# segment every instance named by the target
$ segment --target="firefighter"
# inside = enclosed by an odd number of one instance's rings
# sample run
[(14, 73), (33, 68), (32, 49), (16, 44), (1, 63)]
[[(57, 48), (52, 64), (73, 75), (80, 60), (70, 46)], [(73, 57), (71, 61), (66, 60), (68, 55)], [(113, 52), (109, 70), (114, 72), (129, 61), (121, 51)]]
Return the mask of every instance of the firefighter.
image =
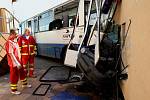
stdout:
[(19, 37), (18, 42), (21, 54), (21, 58), (24, 69), (24, 70), (26, 73), (26, 75), (32, 78), (36, 78), (35, 74), (34, 73), (34, 59), (36, 51), (36, 42), (33, 36), (31, 36), (30, 31), (30, 30), (26, 28), (23, 35)]
[(16, 94), (18, 95), (22, 93), (18, 91), (17, 90), (17, 84), (19, 79), (19, 77), (22, 83), (22, 87), (31, 87), (31, 85), (27, 84), (27, 80), (23, 67), (21, 65), (21, 57), (18, 43), (16, 42), (18, 41), (15, 41), (17, 37), (17, 34), (15, 29), (11, 29), (10, 31), (10, 35), (5, 45), (7, 56), (8, 64), (10, 67), (10, 82), (11, 92), (12, 94)]

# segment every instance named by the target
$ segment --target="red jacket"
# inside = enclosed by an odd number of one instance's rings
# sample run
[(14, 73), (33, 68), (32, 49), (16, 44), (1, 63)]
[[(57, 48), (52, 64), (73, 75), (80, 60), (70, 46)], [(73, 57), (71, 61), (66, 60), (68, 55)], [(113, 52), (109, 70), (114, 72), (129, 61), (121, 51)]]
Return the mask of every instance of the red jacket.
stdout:
[(34, 49), (35, 51), (36, 47), (36, 42), (33, 36), (29, 36), (28, 40), (25, 35), (21, 35), (23, 36), (19, 37), (18, 42), (19, 46), (21, 50), (21, 54), (22, 56), (24, 55), (28, 56), (26, 55), (35, 55)]
[(15, 61), (14, 60), (13, 58), (12, 60), (10, 53), (12, 53), (15, 57), (18, 63), (20, 63), (20, 59), (21, 61), (20, 57), (21, 59), (20, 54), (20, 53), (18, 44), (11, 40), (8, 40), (5, 45), (7, 55), (8, 65), (12, 67), (16, 67), (17, 65)]

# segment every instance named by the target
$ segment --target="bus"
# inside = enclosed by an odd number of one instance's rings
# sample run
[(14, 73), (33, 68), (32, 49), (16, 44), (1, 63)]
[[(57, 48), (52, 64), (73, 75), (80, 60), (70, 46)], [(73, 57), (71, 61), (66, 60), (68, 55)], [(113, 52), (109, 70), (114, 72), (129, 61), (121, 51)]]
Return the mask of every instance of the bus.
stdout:
[(25, 28), (29, 28), (31, 30), (31, 34), (36, 38), (37, 44), (37, 55), (43, 56), (60, 59), (64, 59), (65, 57), (65, 53), (75, 27), (75, 23), (77, 22), (76, 26), (76, 33), (73, 37), (75, 38), (74, 41), (75, 44), (79, 44), (80, 41), (84, 32), (84, 28), (86, 17), (85, 19), (86, 12), (89, 2), (89, 0), (69, 0), (65, 2), (49, 9), (28, 19), (20, 23), (20, 25), (21, 33), (23, 34)]

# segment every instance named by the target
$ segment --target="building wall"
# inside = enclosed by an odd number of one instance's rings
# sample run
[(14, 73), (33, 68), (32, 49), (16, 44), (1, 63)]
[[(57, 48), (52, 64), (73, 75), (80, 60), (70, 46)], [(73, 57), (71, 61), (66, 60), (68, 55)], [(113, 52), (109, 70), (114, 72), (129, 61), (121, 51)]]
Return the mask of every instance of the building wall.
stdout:
[(4, 10), (2, 9), (0, 9), (0, 32), (7, 32), (6, 19), (6, 14)]
[(127, 80), (122, 82), (122, 88), (125, 96), (125, 100), (150, 100), (150, 38), (150, 10), (150, 0), (122, 0), (122, 2), (119, 6), (116, 13), (115, 18), (116, 22), (120, 24), (126, 22), (126, 31), (129, 21), (130, 18), (132, 22), (127, 39), (125, 47), (123, 51), (123, 56), (124, 62), (127, 66), (129, 63), (129, 66), (127, 70), (129, 76)]

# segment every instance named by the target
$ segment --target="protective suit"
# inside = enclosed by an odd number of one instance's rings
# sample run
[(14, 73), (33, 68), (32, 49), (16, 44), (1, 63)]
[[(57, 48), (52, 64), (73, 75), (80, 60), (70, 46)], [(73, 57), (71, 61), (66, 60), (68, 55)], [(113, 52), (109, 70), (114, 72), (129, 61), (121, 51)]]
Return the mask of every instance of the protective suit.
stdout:
[(29, 35), (30, 36), (23, 35), (19, 37), (18, 42), (21, 53), (21, 60), (24, 68), (24, 72), (25, 70), (27, 76), (28, 72), (27, 68), (28, 70), (27, 66), (28, 68), (28, 62), (29, 64), (29, 77), (32, 77), (33, 76), (34, 68), (34, 61), (36, 46), (36, 42), (33, 36)]
[(21, 80), (23, 85), (27, 85), (27, 80), (25, 74), (25, 73), (22, 66), (21, 65), (21, 61), (20, 63), (21, 58), (18, 44), (13, 41), (14, 40), (8, 39), (8, 40), (5, 45), (7, 56), (8, 64), (10, 67), (10, 83), (11, 89), (13, 92), (17, 91), (17, 83), (20, 77), (20, 81)]

